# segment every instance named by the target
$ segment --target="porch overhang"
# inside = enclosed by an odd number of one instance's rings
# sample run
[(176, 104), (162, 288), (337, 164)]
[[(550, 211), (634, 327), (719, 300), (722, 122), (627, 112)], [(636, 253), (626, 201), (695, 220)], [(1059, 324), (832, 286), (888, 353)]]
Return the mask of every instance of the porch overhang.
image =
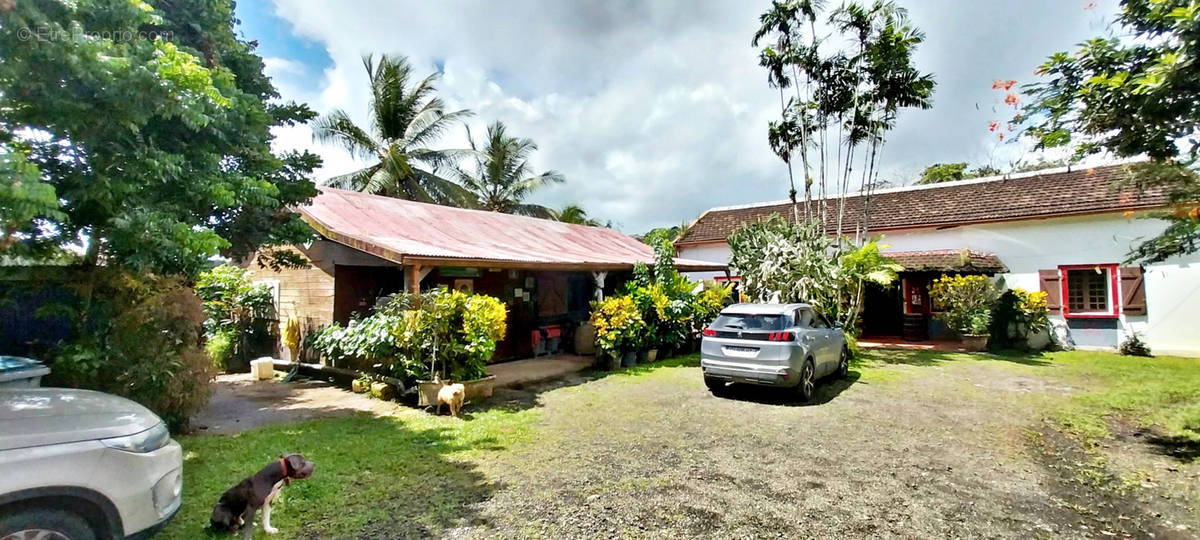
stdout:
[(979, 252), (968, 249), (958, 250), (938, 250), (887, 252), (881, 253), (904, 267), (904, 271), (911, 272), (972, 273), (993, 274), (1009, 272), (1007, 267), (995, 254)]

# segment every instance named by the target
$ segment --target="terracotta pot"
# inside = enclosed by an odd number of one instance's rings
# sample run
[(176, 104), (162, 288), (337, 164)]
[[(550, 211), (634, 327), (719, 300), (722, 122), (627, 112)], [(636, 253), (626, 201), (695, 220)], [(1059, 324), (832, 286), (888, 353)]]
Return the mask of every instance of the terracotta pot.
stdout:
[[(494, 374), (483, 378), (470, 381), (462, 381), (464, 388), (464, 400), (483, 399), (490, 398), (494, 394), (495, 378)], [(438, 392), (447, 384), (453, 384), (454, 381), (447, 382), (443, 381), (436, 382), (430, 381), (418, 381), (417, 385), (418, 393), (418, 406), (436, 406)]]
[(426, 381), (417, 381), (418, 395), (418, 406), (424, 407), (427, 406), (432, 406), (437, 404), (437, 394), (444, 385), (442, 382)]
[(973, 334), (964, 334), (962, 337), (962, 346), (969, 352), (980, 352), (986, 350), (989, 336), (988, 334), (975, 335)]
[(647, 352), (647, 362), (651, 363), (656, 362), (658, 358), (659, 350), (657, 349), (652, 349)]
[(463, 381), (465, 393), (464, 400), (478, 399), (490, 398), (493, 394), (496, 376), (490, 375), (483, 378), (470, 381)]

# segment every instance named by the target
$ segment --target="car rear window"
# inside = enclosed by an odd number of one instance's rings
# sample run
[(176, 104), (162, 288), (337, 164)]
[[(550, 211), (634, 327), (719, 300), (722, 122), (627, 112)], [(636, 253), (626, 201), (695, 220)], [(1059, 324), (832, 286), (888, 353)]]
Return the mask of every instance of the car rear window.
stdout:
[(791, 325), (791, 317), (783, 314), (720, 314), (714, 323), (714, 328), (722, 328), (744, 330), (757, 330), (778, 331), (788, 329)]

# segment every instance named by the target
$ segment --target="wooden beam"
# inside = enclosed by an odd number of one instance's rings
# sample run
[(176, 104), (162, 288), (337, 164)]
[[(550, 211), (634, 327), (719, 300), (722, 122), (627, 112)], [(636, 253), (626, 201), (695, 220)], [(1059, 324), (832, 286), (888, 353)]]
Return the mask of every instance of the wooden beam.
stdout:
[(414, 263), (409, 268), (409, 277), (408, 292), (412, 294), (416, 295), (418, 306), (419, 304), (420, 287), (421, 275), (421, 265), (418, 263)]

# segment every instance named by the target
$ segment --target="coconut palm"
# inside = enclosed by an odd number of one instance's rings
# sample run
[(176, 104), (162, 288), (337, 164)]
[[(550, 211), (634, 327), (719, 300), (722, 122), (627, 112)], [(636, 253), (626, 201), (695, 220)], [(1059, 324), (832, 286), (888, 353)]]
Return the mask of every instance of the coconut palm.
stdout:
[(564, 182), (566, 178), (562, 174), (552, 170), (534, 174), (528, 160), (529, 155), (538, 147), (531, 139), (509, 136), (504, 124), (498, 121), (488, 126), (486, 141), (482, 149), (477, 146), (468, 129), (468, 138), (475, 157), (472, 170), (455, 167), (458, 182), (475, 198), (477, 208), (498, 212), (554, 219), (556, 212), (548, 207), (524, 202), (531, 193), (544, 186)]
[(600, 221), (589, 217), (586, 211), (580, 206), (576, 204), (569, 204), (560, 209), (555, 212), (555, 219), (564, 223), (594, 226), (599, 226), (603, 224)]
[(411, 200), (458, 206), (469, 206), (472, 201), (470, 194), (460, 186), (438, 174), (440, 170), (448, 169), (470, 151), (429, 148), (447, 129), (472, 113), (466, 110), (447, 112), (441, 98), (435, 97), (437, 74), (432, 74), (413, 84), (413, 70), (405, 57), (385, 55), (376, 60), (371, 54), (362, 58), (370, 81), (370, 128), (365, 129), (355, 124), (343, 110), (337, 109), (313, 122), (313, 136), (316, 141), (337, 144), (359, 159), (374, 160), (373, 164), (354, 172), (329, 179), (326, 184), (330, 186)]

